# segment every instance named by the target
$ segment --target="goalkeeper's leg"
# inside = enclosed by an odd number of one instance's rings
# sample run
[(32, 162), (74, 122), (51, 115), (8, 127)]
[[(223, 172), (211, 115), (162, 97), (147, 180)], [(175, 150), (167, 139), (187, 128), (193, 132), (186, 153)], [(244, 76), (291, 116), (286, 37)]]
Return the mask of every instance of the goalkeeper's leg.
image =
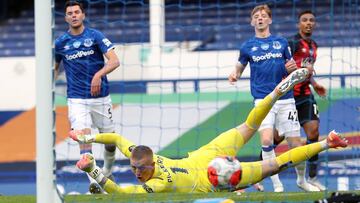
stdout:
[(282, 81), (278, 84), (276, 88), (270, 93), (254, 107), (249, 114), (244, 124), (240, 125), (238, 128), (239, 131), (243, 136), (245, 144), (254, 134), (274, 104), (278, 99), (289, 91), (297, 84), (305, 80), (309, 75), (308, 69), (302, 68), (294, 71)]
[(294, 85), (295, 85), (303, 81), (308, 77), (308, 73), (307, 69), (302, 68), (295, 71), (291, 73), (288, 77), (278, 84), (278, 86), (252, 109), (244, 123), (233, 129), (231, 129), (221, 134), (214, 139), (208, 144), (202, 147), (198, 150), (189, 154), (194, 157), (199, 154), (206, 153), (208, 158), (207, 160), (201, 159), (206, 163), (213, 158), (217, 156), (225, 155), (234, 156), (241, 147), (253, 136), (268, 113), (276, 101), (283, 95), (292, 89)]
[[(303, 81), (308, 77), (308, 73), (307, 69), (303, 68), (292, 72), (289, 76), (279, 83), (277, 87), (254, 107), (249, 114), (245, 122), (234, 129), (231, 129), (223, 133), (214, 139), (208, 144), (198, 150), (211, 149), (215, 149), (213, 155), (214, 157), (225, 154), (227, 155), (234, 156), (241, 147), (253, 136), (268, 113), (276, 101), (283, 95), (292, 89), (294, 85), (295, 85)], [(218, 150), (219, 147), (222, 150)]]
[(275, 174), (290, 167), (296, 166), (296, 165), (309, 159), (315, 155), (319, 154), (320, 152), (330, 148), (336, 148), (340, 147), (343, 148), (347, 147), (347, 140), (339, 135), (334, 131), (331, 131), (328, 136), (327, 139), (311, 144), (294, 148), (286, 152), (275, 158), (262, 161), (262, 178)]
[(240, 162), (242, 173), (239, 184), (236, 186), (239, 188), (244, 188), (261, 181), (263, 179), (270, 176), (278, 173), (290, 167), (293, 167), (298, 164), (305, 161), (315, 155), (326, 149), (339, 147), (343, 148), (347, 146), (347, 140), (343, 138), (335, 132), (331, 131), (326, 139), (312, 144), (294, 148), (279, 156), (278, 157), (256, 162)]

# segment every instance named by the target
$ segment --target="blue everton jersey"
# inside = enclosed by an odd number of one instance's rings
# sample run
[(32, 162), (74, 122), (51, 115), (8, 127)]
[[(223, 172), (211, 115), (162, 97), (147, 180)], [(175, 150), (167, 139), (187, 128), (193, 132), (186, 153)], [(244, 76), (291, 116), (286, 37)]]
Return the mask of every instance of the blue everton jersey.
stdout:
[[(251, 74), (250, 84), (251, 86), (251, 93), (254, 99), (262, 99), (274, 89), (280, 81), (288, 75), (287, 71), (285, 67), (286, 60), (291, 59), (291, 55), (289, 47), (286, 39), (281, 37), (271, 35), (266, 38), (260, 38), (254, 37), (245, 42), (241, 47), (240, 50), (239, 62), (245, 66), (249, 63), (250, 64)], [(287, 94), (279, 99), (284, 99), (293, 98), (293, 92), (289, 91)]]
[(63, 65), (65, 70), (67, 82), (67, 98), (82, 98), (82, 99), (103, 97), (109, 95), (108, 81), (106, 76), (102, 77), (101, 91), (100, 95), (95, 96), (91, 96), (91, 82), (93, 77), (104, 65), (104, 58), (103, 54), (114, 47), (110, 41), (99, 31), (91, 28), (85, 28), (82, 34), (78, 35), (72, 35), (68, 32), (59, 37), (55, 42), (55, 59), (57, 63), (63, 62)]

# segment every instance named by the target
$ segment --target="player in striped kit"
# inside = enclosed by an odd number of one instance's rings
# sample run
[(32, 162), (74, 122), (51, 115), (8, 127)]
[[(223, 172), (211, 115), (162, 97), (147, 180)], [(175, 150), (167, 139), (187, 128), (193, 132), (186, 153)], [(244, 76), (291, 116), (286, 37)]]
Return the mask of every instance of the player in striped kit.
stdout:
[[(310, 83), (318, 95), (322, 97), (326, 97), (326, 91), (325, 87), (315, 81), (313, 77), (310, 78), (301, 83), (294, 86), (294, 96), (296, 103), (300, 125), (302, 126), (307, 136), (307, 145), (318, 141), (319, 137), (319, 113), (316, 101), (310, 88)], [(309, 10), (305, 10), (298, 15), (298, 33), (288, 40), (293, 56), (298, 68), (305, 67), (312, 73), (314, 69), (314, 65), (317, 55), (317, 44), (311, 37), (316, 24), (315, 14)], [(317, 176), (317, 168), (318, 154), (308, 160), (309, 166), (309, 177), (308, 182), (322, 190), (326, 190), (325, 186), (318, 181)]]

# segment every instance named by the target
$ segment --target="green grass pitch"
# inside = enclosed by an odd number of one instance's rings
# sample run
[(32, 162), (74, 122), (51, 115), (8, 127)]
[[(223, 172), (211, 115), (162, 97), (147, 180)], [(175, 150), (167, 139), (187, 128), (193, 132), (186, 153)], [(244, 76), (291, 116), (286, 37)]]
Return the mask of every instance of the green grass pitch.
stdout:
[[(327, 192), (287, 192), (283, 193), (265, 192), (245, 192), (240, 195), (233, 193), (228, 192), (210, 193), (198, 193), (194, 194), (184, 193), (164, 193), (142, 194), (132, 194), (110, 195), (69, 195), (65, 196), (65, 203), (77, 203), (100, 202), (104, 203), (117, 202), (192, 202), (197, 199), (218, 198), (225, 198), (234, 200), (236, 202), (312, 202), (316, 200), (325, 198), (331, 195), (331, 192)], [(36, 196), (27, 196), (0, 196), (0, 203), (18, 203), (22, 202), (31, 203), (36, 203)], [(348, 191), (358, 194), (360, 194), (360, 191)]]

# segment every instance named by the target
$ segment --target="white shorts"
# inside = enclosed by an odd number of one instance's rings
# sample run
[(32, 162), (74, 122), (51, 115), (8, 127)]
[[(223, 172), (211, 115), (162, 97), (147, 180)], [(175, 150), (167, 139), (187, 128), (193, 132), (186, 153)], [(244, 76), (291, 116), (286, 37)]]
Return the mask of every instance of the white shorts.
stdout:
[(80, 99), (68, 98), (68, 117), (71, 124), (71, 128), (79, 130), (86, 128), (97, 128), (100, 133), (105, 132), (114, 132), (115, 128), (114, 123), (112, 117), (113, 114), (112, 109), (112, 105), (110, 96), (100, 98), (92, 99)]
[[(280, 100), (276, 101), (276, 102), (268, 114), (262, 122), (258, 130), (260, 131), (264, 129), (270, 128), (273, 129), (273, 128), (277, 129), (280, 136), (291, 137), (300, 137), (300, 124), (299, 124), (295, 101), (293, 98), (289, 98), (291, 99)], [(255, 102), (255, 106), (262, 100), (260, 99), (256, 99)]]

